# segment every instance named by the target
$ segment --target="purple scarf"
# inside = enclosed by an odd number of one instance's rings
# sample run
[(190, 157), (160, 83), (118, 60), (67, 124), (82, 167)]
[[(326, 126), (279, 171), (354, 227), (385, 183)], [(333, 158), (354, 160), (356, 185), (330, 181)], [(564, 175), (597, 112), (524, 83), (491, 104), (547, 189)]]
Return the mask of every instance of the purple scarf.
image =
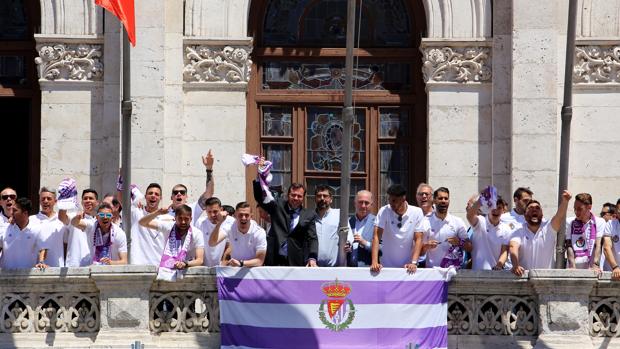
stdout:
[(185, 262), (192, 239), (192, 228), (190, 227), (184, 238), (177, 231), (176, 223), (171, 231), (160, 262), (159, 268), (163, 268), (174, 269), (176, 262)]
[(114, 226), (115, 225), (111, 224), (109, 233), (105, 234), (102, 233), (101, 228), (97, 221), (95, 224), (95, 231), (93, 237), (93, 244), (95, 248), (95, 252), (93, 256), (93, 264), (101, 264), (100, 260), (103, 258), (107, 258), (111, 259), (111, 251), (112, 239), (114, 235)]
[[(574, 248), (575, 258), (583, 257), (587, 257), (588, 264), (591, 264), (592, 253), (594, 249), (594, 245), (596, 240), (597, 232), (596, 219), (594, 215), (590, 212), (590, 220), (592, 223), (590, 226), (590, 233), (587, 242), (587, 246), (583, 240), (587, 223), (582, 222), (576, 218), (572, 221), (570, 229), (571, 229), (571, 235), (578, 235), (580, 236), (576, 243), (578, 249)], [(578, 246), (577, 243), (582, 243), (582, 246)]]

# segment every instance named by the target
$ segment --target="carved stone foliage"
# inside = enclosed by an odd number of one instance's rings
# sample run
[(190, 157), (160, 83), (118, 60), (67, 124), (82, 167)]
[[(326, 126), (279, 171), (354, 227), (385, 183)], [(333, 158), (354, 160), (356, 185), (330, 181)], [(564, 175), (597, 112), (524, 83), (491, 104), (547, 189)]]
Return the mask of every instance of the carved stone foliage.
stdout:
[(251, 46), (217, 46), (195, 45), (190, 45), (185, 47), (185, 60), (186, 64), (183, 71), (185, 82), (208, 82), (231, 83), (248, 83), (250, 75), (250, 69), (252, 62), (249, 57), (251, 50)]
[(427, 83), (432, 82), (455, 82), (459, 83), (478, 82), (490, 82), (492, 76), (490, 50), (488, 47), (427, 47), (423, 49), (424, 58), (423, 69), (424, 78)]
[(620, 46), (580, 46), (575, 48), (575, 62), (573, 72), (573, 83), (620, 83)]
[(0, 324), (0, 332), (97, 332), (100, 326), (99, 299), (97, 293), (43, 293), (39, 294), (27, 293), (6, 293), (1, 296), (1, 315), (3, 320)]
[(616, 337), (620, 336), (620, 332), (618, 326), (620, 318), (620, 298), (616, 297), (591, 297), (589, 307), (590, 335), (596, 337)]
[(35, 62), (38, 66), (39, 78), (51, 81), (65, 80), (78, 81), (95, 81), (102, 80), (103, 74), (103, 65), (101, 61), (102, 53), (102, 46), (96, 44), (92, 45), (88, 44), (42, 44), (37, 46), (39, 57), (35, 58)]
[(181, 291), (183, 292), (151, 292), (150, 303), (150, 315), (149, 313), (151, 331), (155, 333), (168, 332), (220, 332), (219, 315), (219, 305), (216, 292), (208, 293)]
[(538, 324), (537, 305), (532, 297), (526, 296), (495, 295), (491, 296), (483, 295), (449, 295), (448, 304), (448, 333), (452, 335), (501, 335), (532, 336), (538, 334)]

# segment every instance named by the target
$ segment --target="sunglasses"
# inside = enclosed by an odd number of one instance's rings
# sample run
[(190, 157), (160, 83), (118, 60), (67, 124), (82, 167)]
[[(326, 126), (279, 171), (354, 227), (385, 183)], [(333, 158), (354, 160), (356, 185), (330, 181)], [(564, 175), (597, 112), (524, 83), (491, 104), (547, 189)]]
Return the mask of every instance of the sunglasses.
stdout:
[(10, 194), (6, 195), (3, 195), (1, 196), (2, 200), (6, 201), (7, 200), (12, 199), (10, 200), (14, 200), (16, 199), (16, 195), (14, 194)]
[(399, 223), (398, 222), (397, 226), (399, 229), (402, 227), (402, 215), (399, 215), (397, 219), (398, 219)]
[(173, 190), (172, 193), (172, 195), (178, 195), (176, 194), (186, 195), (186, 190)]
[(97, 216), (101, 218), (112, 218), (113, 214), (111, 213), (100, 212), (96, 214), (98, 215)]

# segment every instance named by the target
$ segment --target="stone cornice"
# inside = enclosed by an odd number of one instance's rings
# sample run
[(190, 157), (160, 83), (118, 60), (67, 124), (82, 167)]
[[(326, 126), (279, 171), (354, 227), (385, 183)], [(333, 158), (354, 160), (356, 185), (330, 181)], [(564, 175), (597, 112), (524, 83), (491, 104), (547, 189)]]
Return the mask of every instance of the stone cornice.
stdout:
[(474, 41), (422, 41), (421, 50), (423, 54), (423, 73), (426, 84), (439, 83), (462, 83), (460, 84), (484, 83), (491, 82), (492, 78), (491, 59), (491, 53), (490, 42), (486, 40)]

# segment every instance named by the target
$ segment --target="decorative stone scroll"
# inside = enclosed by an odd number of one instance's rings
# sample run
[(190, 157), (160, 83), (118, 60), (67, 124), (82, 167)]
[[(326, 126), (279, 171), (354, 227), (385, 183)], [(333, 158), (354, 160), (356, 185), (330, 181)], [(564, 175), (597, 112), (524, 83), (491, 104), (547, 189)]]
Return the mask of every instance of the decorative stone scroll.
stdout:
[(252, 50), (251, 46), (189, 45), (185, 47), (185, 66), (183, 72), (185, 82), (232, 83), (248, 83), (250, 76), (250, 70), (252, 62), (249, 56)]
[(3, 320), (0, 324), (0, 332), (88, 332), (98, 332), (100, 325), (99, 301), (97, 293), (79, 293), (63, 292), (61, 293), (6, 293), (1, 296), (1, 315)]
[(620, 337), (620, 329), (618, 326), (620, 319), (620, 297), (591, 297), (590, 300), (589, 309), (590, 335), (594, 337)]
[(620, 46), (578, 46), (575, 50), (575, 61), (573, 71), (573, 83), (582, 84), (593, 84), (616, 83), (620, 83)]
[(37, 45), (37, 49), (39, 57), (35, 58), (35, 62), (38, 66), (39, 78), (43, 80), (54, 81), (64, 80), (75, 81), (101, 81), (103, 76), (102, 51), (102, 45), (94, 44), (71, 44), (51, 43)]
[(150, 330), (155, 333), (168, 332), (219, 332), (219, 304), (216, 292), (206, 293), (182, 291), (176, 292), (152, 292), (150, 298)]
[(537, 305), (533, 298), (528, 296), (494, 295), (448, 295), (448, 333), (452, 335), (500, 335), (533, 336), (538, 334), (538, 324)]
[(423, 48), (424, 61), (423, 66), (423, 71), (425, 82), (453, 82), (460, 83), (483, 82), (490, 82), (492, 77), (491, 62), (491, 54), (489, 48), (480, 46), (460, 47), (443, 47), (432, 46)]

